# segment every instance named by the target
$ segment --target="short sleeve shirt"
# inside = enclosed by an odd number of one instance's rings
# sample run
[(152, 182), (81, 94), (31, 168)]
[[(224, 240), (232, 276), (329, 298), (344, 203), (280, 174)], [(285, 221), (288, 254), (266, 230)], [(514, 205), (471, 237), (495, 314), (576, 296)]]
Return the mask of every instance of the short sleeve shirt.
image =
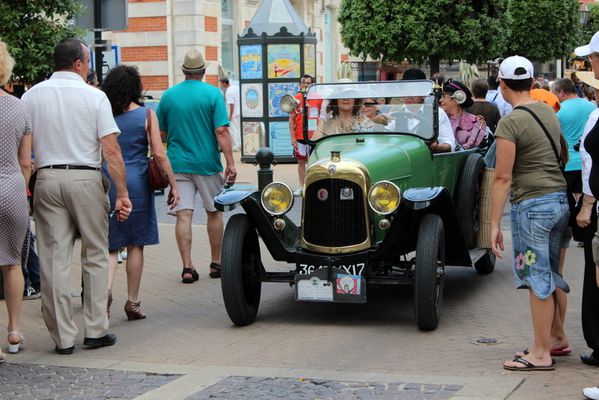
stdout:
[[(516, 145), (516, 154), (512, 173), (511, 198), (511, 203), (518, 203), (527, 199), (539, 197), (547, 194), (566, 190), (566, 183), (560, 168), (554, 151), (547, 137), (538, 123), (527, 111), (517, 109), (513, 111), (499, 121), (495, 136), (510, 141)], [(561, 129), (555, 113), (551, 107), (541, 102), (524, 105), (535, 113), (547, 129), (558, 151), (560, 147), (560, 141)]]
[(226, 104), (229, 105), (234, 104), (233, 117), (237, 118), (240, 114), (240, 98), (239, 85), (234, 83), (227, 88), (225, 96), (226, 100)]
[(186, 80), (167, 90), (162, 97), (157, 112), (160, 130), (167, 132), (167, 153), (174, 172), (207, 175), (214, 174), (223, 171), (215, 130), (217, 128), (230, 125), (224, 99), (220, 91), (212, 85), (196, 80)]
[(568, 145), (569, 155), (569, 159), (565, 169), (567, 171), (577, 171), (582, 169), (581, 158), (579, 152), (574, 149), (574, 145), (576, 145), (580, 139), (584, 129), (587, 120), (591, 112), (598, 108), (596, 105), (585, 99), (577, 97), (563, 101), (560, 109), (557, 115), (564, 137)]
[(121, 133), (113, 117), (110, 103), (104, 92), (87, 84), (80, 76), (72, 72), (60, 71), (52, 74), (51, 78), (34, 86), (24, 94), (22, 98), (28, 106), (32, 117), (33, 148), (36, 158), (36, 167), (40, 168), (46, 166), (60, 164), (82, 165), (100, 168), (102, 159), (100, 139), (108, 135)]

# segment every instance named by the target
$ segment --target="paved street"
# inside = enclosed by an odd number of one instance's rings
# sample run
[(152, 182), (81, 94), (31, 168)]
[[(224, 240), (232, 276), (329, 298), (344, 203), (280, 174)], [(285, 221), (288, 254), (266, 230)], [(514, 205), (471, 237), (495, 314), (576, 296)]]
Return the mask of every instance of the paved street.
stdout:
[[(363, 305), (299, 303), (294, 301), (294, 290), (285, 284), (263, 284), (260, 308), (256, 322), (244, 328), (233, 327), (224, 308), (219, 280), (208, 278), (209, 251), (201, 216), (196, 216), (200, 223), (194, 227), (193, 257), (200, 271), (200, 281), (184, 286), (180, 281), (181, 266), (174, 236), (174, 219), (160, 225), (161, 245), (148, 247), (141, 293), (142, 307), (148, 316), (145, 320), (128, 322), (122, 309), (126, 299), (125, 268), (120, 268), (114, 293), (111, 331), (118, 335), (118, 345), (89, 351), (82, 348), (83, 330), (73, 356), (57, 356), (41, 317), (39, 300), (25, 301), (23, 311), (24, 350), (0, 366), (0, 398), (59, 398), (63, 399), (88, 398), (186, 399), (275, 398), (298, 399), (449, 399), (453, 400), (496, 399), (579, 399), (582, 387), (599, 384), (599, 369), (582, 365), (577, 355), (586, 350), (580, 326), (580, 307), (583, 263), (582, 250), (573, 246), (568, 253), (565, 277), (572, 288), (566, 325), (574, 351), (572, 356), (557, 358), (556, 371), (531, 373), (503, 371), (501, 362), (530, 345), (531, 329), (527, 292), (514, 290), (509, 260), (500, 260), (493, 275), (483, 276), (468, 268), (449, 268), (446, 281), (444, 310), (439, 328), (431, 333), (417, 330), (413, 314), (413, 291), (409, 288), (387, 287), (369, 288), (369, 302)], [(297, 185), (295, 165), (275, 166), (275, 177)], [(239, 180), (255, 185), (255, 167), (239, 165)], [(263, 250), (264, 263), (269, 270), (288, 270), (289, 266), (274, 262)], [(80, 277), (75, 259), (71, 284), (74, 290), (79, 287)], [(73, 310), (81, 327), (80, 298), (73, 298)], [(7, 326), (5, 306), (0, 303), (0, 326)], [(53, 384), (51, 394), (42, 384), (49, 381)], [(104, 387), (94, 385), (99, 379)]]

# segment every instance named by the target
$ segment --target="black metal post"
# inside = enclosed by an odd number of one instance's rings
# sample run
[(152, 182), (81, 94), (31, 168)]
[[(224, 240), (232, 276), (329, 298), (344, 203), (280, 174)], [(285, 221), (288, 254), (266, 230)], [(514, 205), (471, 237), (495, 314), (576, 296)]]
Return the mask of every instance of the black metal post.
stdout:
[(258, 187), (261, 192), (268, 184), (273, 183), (273, 171), (271, 165), (274, 159), (274, 154), (268, 147), (264, 147), (259, 149), (255, 156), (256, 161), (260, 167), (257, 172), (258, 176)]
[(101, 4), (102, 0), (94, 0), (94, 45), (95, 65), (95, 69), (99, 84), (102, 84), (103, 78), (103, 47), (101, 46), (102, 38), (102, 18), (101, 11), (102, 9)]

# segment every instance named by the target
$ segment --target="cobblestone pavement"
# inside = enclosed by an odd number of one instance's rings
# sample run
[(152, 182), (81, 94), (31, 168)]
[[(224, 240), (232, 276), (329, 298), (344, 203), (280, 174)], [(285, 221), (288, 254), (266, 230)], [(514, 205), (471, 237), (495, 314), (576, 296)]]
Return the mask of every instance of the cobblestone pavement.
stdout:
[(104, 369), (63, 367), (40, 365), (28, 365), (8, 364), (0, 368), (0, 399), (23, 400), (43, 399), (48, 400), (54, 399), (87, 400), (132, 399), (154, 389), (162, 386), (176, 379), (177, 375), (165, 375)]
[(462, 389), (462, 385), (444, 385), (409, 383), (396, 382), (386, 383), (346, 382), (326, 380), (311, 380), (283, 378), (235, 377), (229, 377), (216, 384), (189, 397), (185, 400), (203, 400), (208, 399), (221, 400), (242, 400), (249, 399), (260, 400), (283, 399), (295, 400), (300, 399), (343, 400), (372, 400), (376, 399), (385, 400), (400, 400), (449, 399), (458, 391)]

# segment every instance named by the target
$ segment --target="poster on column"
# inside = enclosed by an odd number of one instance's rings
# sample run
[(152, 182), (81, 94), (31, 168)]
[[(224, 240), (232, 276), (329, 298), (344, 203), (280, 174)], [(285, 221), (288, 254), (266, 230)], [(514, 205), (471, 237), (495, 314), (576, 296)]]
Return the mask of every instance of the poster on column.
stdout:
[(283, 45), (268, 45), (268, 78), (272, 79), (281, 78), (300, 78), (300, 44), (285, 44)]
[(262, 84), (241, 84), (241, 91), (242, 111), (243, 117), (248, 117), (263, 118), (263, 89)]
[(242, 45), (240, 48), (240, 65), (241, 79), (262, 79), (262, 45)]
[(304, 44), (304, 69), (305, 73), (311, 76), (316, 80), (316, 45), (312, 44)]
[(243, 155), (253, 155), (257, 152), (259, 148), (265, 145), (263, 137), (264, 130), (262, 122), (243, 122), (242, 132), (243, 138)]
[(289, 94), (295, 96), (299, 91), (299, 83), (269, 83), (268, 86), (269, 110), (269, 117), (287, 117), (289, 114), (283, 111), (280, 107), (280, 103), (281, 99), (285, 94)]
[(269, 127), (269, 146), (271, 150), (275, 156), (293, 156), (293, 148), (291, 144), (289, 125), (289, 121), (277, 121), (275, 122), (270, 122)]

